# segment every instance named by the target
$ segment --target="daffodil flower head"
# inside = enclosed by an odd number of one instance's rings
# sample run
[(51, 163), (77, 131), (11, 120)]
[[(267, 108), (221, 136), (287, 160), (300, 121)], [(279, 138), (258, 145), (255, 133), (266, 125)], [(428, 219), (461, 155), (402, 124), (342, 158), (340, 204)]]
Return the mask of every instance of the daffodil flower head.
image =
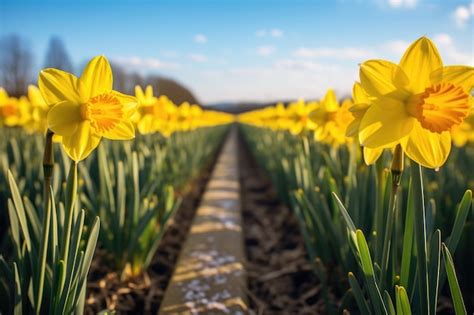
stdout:
[(7, 92), (2, 88), (0, 88), (0, 126), (5, 126), (9, 127), (22, 126), (28, 121), (29, 117), (29, 104), (26, 98), (23, 97), (19, 99), (9, 96)]
[(40, 132), (44, 134), (47, 129), (47, 115), (49, 111), (50, 107), (46, 103), (40, 91), (37, 87), (33, 85), (29, 85), (28, 90), (28, 99), (30, 103), (31, 107), (31, 119), (29, 123), (28, 122), (29, 127), (36, 131)]
[(315, 140), (325, 142), (334, 146), (338, 146), (351, 140), (352, 139), (346, 138), (345, 131), (349, 123), (353, 120), (353, 115), (349, 112), (349, 108), (353, 103), (349, 100), (345, 100), (341, 106), (339, 103), (333, 90), (329, 89), (323, 99), (314, 108), (309, 115), (311, 121), (315, 124), (314, 135)]
[(112, 90), (112, 71), (108, 60), (103, 56), (99, 56), (92, 59), (87, 65), (79, 78), (69, 73), (56, 69), (49, 68), (41, 71), (39, 78), (39, 87), (45, 101), (51, 107), (47, 116), (48, 128), (61, 137), (62, 144), (69, 157), (77, 162), (86, 158), (99, 144), (102, 137), (114, 140), (125, 140), (134, 138), (135, 132), (131, 119), (137, 105), (135, 98)]
[(421, 37), (408, 48), (398, 65), (388, 61), (380, 60), (370, 60), (363, 63), (360, 68), (360, 76), (361, 86), (371, 101), (360, 121), (359, 134), (360, 143), (367, 148), (390, 148), (399, 143), (409, 158), (428, 168), (437, 168), (444, 164), (449, 154), (451, 147), (451, 131), (453, 127), (460, 125), (467, 116), (472, 106), (472, 99), (471, 92), (474, 85), (474, 68), (466, 66), (444, 66), (437, 49), (433, 43), (426, 37)]
[(305, 103), (304, 99), (299, 99), (298, 101), (290, 104), (288, 110), (290, 114), (291, 123), (290, 132), (295, 135), (301, 134), (316, 128), (316, 124), (311, 120), (309, 116), (312, 111), (318, 106), (318, 102), (311, 102)]

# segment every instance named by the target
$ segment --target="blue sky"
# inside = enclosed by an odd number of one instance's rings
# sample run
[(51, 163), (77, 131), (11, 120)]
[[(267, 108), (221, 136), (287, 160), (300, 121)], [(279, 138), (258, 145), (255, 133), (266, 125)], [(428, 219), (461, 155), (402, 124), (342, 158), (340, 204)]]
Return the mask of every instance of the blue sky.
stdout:
[(269, 101), (281, 99), (320, 98), (328, 87), (333, 87), (341, 95), (347, 95), (358, 76), (358, 64), (371, 57), (398, 61), (408, 44), (424, 34), (435, 41), (446, 64), (474, 64), (474, 1), (382, 0), (343, 0), (335, 1), (301, 0), (204, 0), (111, 1), (0, 0), (0, 35), (18, 33), (28, 40), (35, 54), (36, 68), (41, 68), (50, 36), (56, 35), (62, 38), (77, 69), (91, 56), (104, 54), (111, 60), (124, 66), (127, 70), (145, 74), (156, 73), (176, 79), (191, 89), (202, 103), (225, 101)]

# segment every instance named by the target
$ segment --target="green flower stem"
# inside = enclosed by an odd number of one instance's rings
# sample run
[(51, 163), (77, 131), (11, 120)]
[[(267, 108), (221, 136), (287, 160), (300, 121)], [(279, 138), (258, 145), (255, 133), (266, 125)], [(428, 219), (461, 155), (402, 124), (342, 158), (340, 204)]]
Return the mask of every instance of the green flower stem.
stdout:
[[(76, 161), (72, 162), (67, 181), (66, 189), (65, 222), (64, 220), (65, 226), (63, 233), (63, 239), (62, 248), (61, 259), (64, 263), (64, 266), (68, 266), (68, 257), (72, 226), (74, 215), (74, 206), (76, 201), (77, 195), (77, 173), (78, 165)], [(61, 290), (64, 284), (65, 283), (60, 283)]]
[(43, 158), (44, 186), (44, 206), (43, 211), (42, 234), (42, 241), (40, 245), (39, 268), (39, 273), (35, 301), (35, 310), (36, 314), (40, 314), (42, 301), (47, 256), (51, 213), (51, 202), (50, 193), (51, 179), (53, 171), (54, 160), (53, 151), (53, 142), (52, 140), (54, 133), (48, 129), (46, 136), (44, 153)]
[(43, 157), (43, 162), (44, 184), (44, 202), (45, 208), (48, 203), (49, 195), (49, 189), (53, 172), (54, 162), (53, 147), (53, 143), (52, 139), (54, 134), (49, 128), (46, 135), (44, 154)]
[(434, 314), (436, 310), (430, 310), (429, 307), (430, 302), (429, 293), (429, 285), (427, 261), (426, 230), (426, 213), (424, 203), (424, 196), (422, 174), (422, 170), (420, 165), (413, 161), (412, 162), (411, 169), (414, 197), (414, 220), (415, 240), (417, 253), (418, 283), (420, 310), (420, 314)]
[(393, 231), (393, 223), (395, 216), (397, 208), (397, 193), (399, 188), (404, 167), (404, 154), (402, 149), (399, 143), (395, 148), (392, 163), (391, 169), (392, 179), (392, 184), (389, 202), (389, 205), (387, 218), (385, 232), (383, 248), (381, 266), (381, 284), (382, 288), (387, 288), (391, 287), (391, 284), (387, 284), (385, 283), (388, 272), (389, 256), (390, 250)]

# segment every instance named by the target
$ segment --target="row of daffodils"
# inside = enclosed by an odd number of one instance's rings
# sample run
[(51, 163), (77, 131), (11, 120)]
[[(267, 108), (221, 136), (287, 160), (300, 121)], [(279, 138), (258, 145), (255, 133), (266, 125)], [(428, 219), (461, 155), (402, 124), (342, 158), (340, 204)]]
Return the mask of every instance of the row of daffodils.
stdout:
[[(474, 237), (471, 189), (463, 191), (474, 186), (472, 175), (474, 167), (474, 119), (472, 91), (474, 87), (474, 68), (466, 66), (444, 66), (436, 47), (428, 38), (422, 36), (409, 47), (398, 64), (383, 60), (367, 60), (360, 65), (360, 81), (354, 84), (352, 98), (339, 102), (331, 89), (321, 101), (305, 102), (301, 100), (287, 105), (280, 104), (239, 115), (239, 120), (248, 143), (260, 164), (272, 178), (280, 196), (292, 207), (299, 220), (314, 270), (321, 282), (321, 296), (325, 301), (327, 314), (340, 314), (358, 308), (361, 314), (435, 314), (453, 308), (456, 314), (467, 314), (467, 309), (473, 306), (474, 289), (470, 281), (474, 276), (471, 268), (473, 252), (471, 241)], [(405, 172), (405, 164), (409, 165), (410, 172)], [(444, 286), (447, 278), (450, 290)]]
[[(87, 278), (96, 247), (99, 246), (110, 271), (116, 271), (124, 280), (142, 274), (151, 263), (169, 221), (181, 200), (174, 190), (184, 188), (187, 182), (196, 175), (215, 153), (233, 116), (218, 112), (204, 110), (199, 106), (186, 103), (177, 106), (165, 96), (155, 97), (150, 86), (143, 89), (137, 85), (135, 97), (113, 90), (112, 71), (106, 57), (100, 56), (90, 60), (79, 78), (69, 73), (55, 69), (45, 69), (39, 73), (38, 88), (30, 86), (27, 97), (13, 98), (0, 88), (0, 135), (0, 210), (0, 241), (1, 245), (0, 266), (0, 314), (82, 314), (87, 301), (93, 301), (94, 297), (87, 290)], [(106, 309), (112, 305), (101, 305)]]
[(112, 89), (112, 71), (106, 57), (100, 56), (90, 61), (79, 79), (70, 73), (51, 68), (41, 71), (38, 83), (39, 89), (31, 84), (28, 90), (28, 96), (17, 98), (9, 97), (5, 90), (0, 87), (0, 126), (15, 127), (22, 127), (29, 132), (38, 132), (45, 133), (48, 128), (54, 133), (70, 157), (76, 161), (84, 160), (98, 145), (102, 137), (113, 140), (129, 140), (135, 138), (135, 128), (142, 134), (159, 133), (167, 137), (176, 132), (193, 130), (198, 128), (230, 123), (233, 119), (232, 115), (210, 110), (204, 110), (199, 106), (185, 102), (178, 106), (165, 96), (155, 97), (151, 86), (147, 86), (144, 92), (140, 86), (135, 87), (135, 96), (128, 96)]

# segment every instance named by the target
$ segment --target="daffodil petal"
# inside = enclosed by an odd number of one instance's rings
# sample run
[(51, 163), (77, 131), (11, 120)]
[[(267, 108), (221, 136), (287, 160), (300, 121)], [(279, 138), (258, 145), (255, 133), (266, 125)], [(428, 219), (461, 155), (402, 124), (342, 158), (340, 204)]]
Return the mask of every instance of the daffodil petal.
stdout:
[(364, 160), (367, 165), (370, 165), (376, 162), (383, 152), (384, 149), (380, 148), (371, 149), (371, 148), (364, 147), (363, 150)]
[(414, 42), (406, 51), (400, 62), (400, 66), (403, 70), (410, 80), (410, 91), (415, 94), (423, 92), (430, 84), (430, 74), (436, 70), (443, 67), (442, 60), (436, 47), (427, 37), (422, 37)]
[(401, 68), (397, 65), (391, 62), (383, 60), (370, 60), (363, 63), (360, 67), (360, 79), (362, 88), (371, 96), (384, 96), (393, 95), (394, 97), (403, 98), (406, 93), (401, 94), (406, 90), (404, 88), (409, 82), (407, 77)]
[(101, 137), (94, 133), (91, 126), (89, 121), (82, 121), (78, 126), (72, 134), (67, 136), (63, 136), (62, 140), (63, 146), (66, 152), (74, 161), (78, 162), (84, 159), (99, 145)]
[(150, 115), (145, 115), (145, 116), (141, 118), (137, 125), (137, 127), (140, 133), (143, 134), (147, 134), (155, 131), (156, 130), (154, 121), (152, 116)]
[(44, 99), (49, 106), (64, 101), (69, 101), (79, 103), (81, 100), (79, 93), (78, 94), (79, 85), (77, 77), (64, 71), (56, 69), (48, 68), (40, 72), (38, 83), (39, 88)]
[(143, 101), (145, 98), (144, 93), (141, 87), (142, 86), (136, 85), (135, 88), (135, 94), (137, 98), (139, 101)]
[(148, 85), (146, 88), (145, 92), (145, 96), (148, 100), (149, 99), (153, 97), (153, 89), (151, 85)]
[(120, 122), (114, 127), (114, 128), (103, 133), (102, 136), (105, 138), (113, 140), (129, 140), (134, 138), (135, 136), (135, 131), (134, 126), (132, 122), (128, 120), (124, 120)]
[(442, 82), (449, 82), (462, 87), (468, 94), (472, 91), (474, 87), (474, 67), (462, 66), (447, 66), (436, 70), (432, 72), (430, 77), (432, 84), (436, 84)]
[(423, 128), (420, 123), (416, 120), (412, 131), (405, 141), (401, 142), (402, 147), (408, 157), (425, 167), (430, 168), (437, 168), (443, 165), (447, 159), (449, 155), (451, 147), (451, 136), (449, 131), (439, 133), (435, 133)]
[(349, 111), (353, 113), (362, 112), (360, 111), (365, 112), (370, 106), (370, 104), (368, 103), (356, 103), (351, 106), (350, 105)]
[(109, 63), (107, 59), (103, 56), (97, 56), (90, 61), (85, 68), (80, 78), (81, 85), (80, 88), (80, 92), (82, 97), (85, 101), (92, 97), (102, 94), (110, 92), (112, 89), (113, 82), (112, 71)]
[(354, 103), (369, 103), (369, 99), (366, 91), (364, 90), (359, 82), (356, 82), (353, 87), (353, 91), (352, 95), (354, 100)]
[(373, 103), (367, 110), (361, 121), (359, 129), (359, 140), (362, 145), (371, 148), (376, 148), (381, 147), (386, 148), (394, 146), (396, 144), (403, 138), (409, 134), (413, 127), (414, 118), (409, 117), (406, 112), (403, 103), (390, 98), (382, 98)]
[(331, 89), (329, 89), (326, 94), (322, 102), (322, 103), (324, 106), (326, 111), (335, 111), (339, 108), (339, 104), (336, 97), (335, 92)]
[(346, 132), (346, 136), (348, 137), (352, 137), (356, 136), (359, 130), (359, 128), (361, 120), (353, 120), (347, 127)]
[(4, 88), (0, 87), (0, 102), (2, 103), (6, 101), (9, 97), (8, 94)]
[(116, 97), (117, 97), (123, 106), (124, 106), (124, 110), (127, 114), (129, 116), (133, 115), (138, 105), (137, 100), (135, 97), (121, 93), (117, 91), (113, 90), (111, 93)]
[(69, 136), (76, 132), (79, 125), (82, 120), (80, 112), (80, 107), (76, 104), (69, 101), (65, 101), (58, 103), (51, 108), (47, 116), (48, 128), (52, 130), (56, 134), (63, 136)]

